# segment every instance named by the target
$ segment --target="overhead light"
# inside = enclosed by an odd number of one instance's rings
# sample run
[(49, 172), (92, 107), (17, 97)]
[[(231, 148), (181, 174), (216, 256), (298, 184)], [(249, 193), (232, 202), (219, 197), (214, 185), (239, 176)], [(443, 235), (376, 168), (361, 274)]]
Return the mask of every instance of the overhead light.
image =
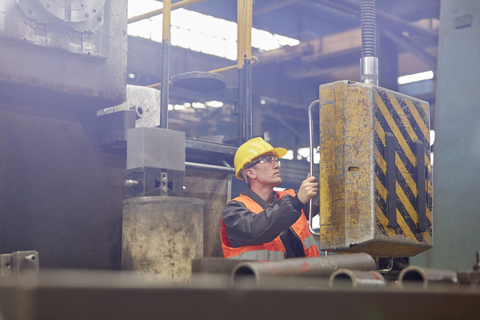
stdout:
[(291, 160), (293, 160), (294, 156), (294, 154), (293, 150), (288, 150), (286, 154), (282, 157), (282, 159)]
[(404, 84), (426, 80), (433, 79), (434, 75), (433, 71), (428, 71), (424, 72), (413, 74), (398, 77), (398, 84)]
[(198, 102), (194, 102), (191, 104), (193, 108), (202, 109), (206, 108), (205, 107), (205, 104)]
[(208, 101), (205, 103), (208, 107), (217, 108), (223, 107), (223, 102), (219, 101)]

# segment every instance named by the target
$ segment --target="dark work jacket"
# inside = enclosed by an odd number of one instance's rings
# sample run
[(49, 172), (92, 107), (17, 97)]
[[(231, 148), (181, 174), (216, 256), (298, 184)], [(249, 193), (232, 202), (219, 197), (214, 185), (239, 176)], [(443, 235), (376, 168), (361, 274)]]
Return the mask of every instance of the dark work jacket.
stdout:
[(306, 206), (300, 202), (297, 196), (286, 195), (278, 200), (275, 192), (272, 193), (272, 203), (268, 204), (247, 186), (244, 195), (248, 197), (262, 207), (263, 211), (257, 214), (247, 209), (243, 203), (233, 200), (228, 203), (223, 213), (223, 220), (228, 241), (230, 247), (236, 248), (241, 246), (256, 245), (267, 243), (279, 236), (286, 250), (286, 258), (299, 257), (305, 256), (301, 240), (294, 234), (290, 226), (298, 220)]

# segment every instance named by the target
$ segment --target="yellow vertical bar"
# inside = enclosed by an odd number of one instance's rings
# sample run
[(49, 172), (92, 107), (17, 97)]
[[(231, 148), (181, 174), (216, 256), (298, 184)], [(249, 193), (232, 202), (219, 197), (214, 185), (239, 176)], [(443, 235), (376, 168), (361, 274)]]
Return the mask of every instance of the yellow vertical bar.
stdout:
[(247, 0), (246, 3), (246, 7), (245, 28), (245, 46), (244, 59), (251, 60), (252, 53), (251, 50), (252, 29), (253, 5), (253, 0)]
[(163, 3), (163, 20), (162, 37), (162, 41), (165, 41), (164, 44), (170, 44), (170, 31), (171, 11), (171, 0), (164, 0)]
[(238, 3), (237, 24), (237, 59), (238, 69), (242, 69), (244, 64), (245, 40), (245, 0), (238, 0), (237, 5)]

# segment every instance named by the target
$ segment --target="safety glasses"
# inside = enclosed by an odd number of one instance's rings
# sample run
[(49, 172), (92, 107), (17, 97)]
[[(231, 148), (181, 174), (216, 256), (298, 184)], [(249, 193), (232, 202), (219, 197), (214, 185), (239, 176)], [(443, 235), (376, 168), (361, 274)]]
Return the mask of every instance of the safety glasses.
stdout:
[(277, 157), (271, 156), (268, 156), (258, 159), (250, 164), (248, 165), (247, 169), (248, 169), (259, 163), (267, 163), (272, 164), (275, 162), (277, 163), (279, 167), (281, 166), (280, 159)]

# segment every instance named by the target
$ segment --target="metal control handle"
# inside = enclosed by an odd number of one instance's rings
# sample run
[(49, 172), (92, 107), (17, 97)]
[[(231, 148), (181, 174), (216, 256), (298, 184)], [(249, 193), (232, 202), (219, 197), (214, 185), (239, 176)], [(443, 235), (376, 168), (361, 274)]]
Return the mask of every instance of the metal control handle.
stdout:
[[(313, 127), (312, 110), (314, 106), (319, 105), (319, 110), (321, 110), (324, 104), (332, 104), (335, 102), (331, 100), (326, 100), (320, 105), (319, 100), (315, 100), (310, 104), (308, 108), (309, 122), (309, 141), (310, 163), (310, 176), (313, 176), (314, 164), (313, 138)], [(308, 218), (309, 231), (315, 236), (320, 236), (320, 233), (314, 232), (312, 225), (312, 219), (313, 199), (309, 199), (309, 220)]]

